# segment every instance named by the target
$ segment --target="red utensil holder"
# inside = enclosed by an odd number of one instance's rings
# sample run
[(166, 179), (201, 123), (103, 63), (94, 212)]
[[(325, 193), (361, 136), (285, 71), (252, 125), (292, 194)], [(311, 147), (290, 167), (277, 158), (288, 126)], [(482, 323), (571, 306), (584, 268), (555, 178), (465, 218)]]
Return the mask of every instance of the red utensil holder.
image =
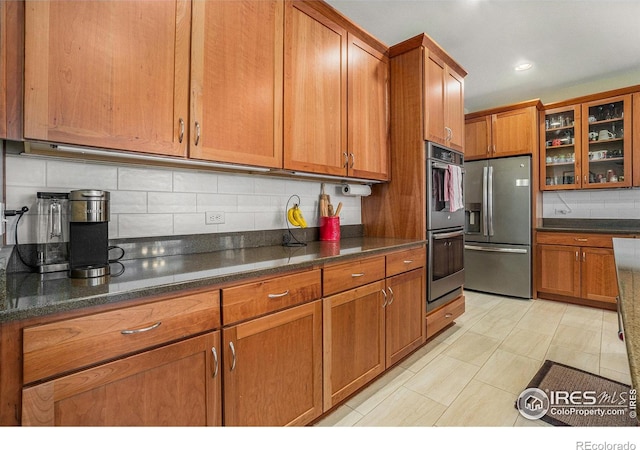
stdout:
[(321, 216), (320, 219), (320, 241), (340, 241), (340, 216)]

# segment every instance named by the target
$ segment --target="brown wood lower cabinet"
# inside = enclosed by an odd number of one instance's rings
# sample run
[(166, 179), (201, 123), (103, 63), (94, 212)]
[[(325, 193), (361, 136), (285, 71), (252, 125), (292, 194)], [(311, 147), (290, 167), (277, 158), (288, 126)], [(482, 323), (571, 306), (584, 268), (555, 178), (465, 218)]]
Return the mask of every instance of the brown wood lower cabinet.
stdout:
[(386, 302), (383, 293), (385, 286), (385, 280), (381, 280), (323, 299), (324, 381), (324, 407), (326, 411), (349, 396), (385, 370), (385, 321), (384, 306)]
[(465, 312), (465, 300), (464, 296), (460, 296), (453, 301), (430, 313), (426, 318), (427, 324), (427, 338), (430, 338), (454, 322), (454, 320)]
[(537, 238), (537, 293), (538, 297), (586, 304), (590, 306), (598, 306), (614, 310), (618, 289), (611, 235), (580, 234), (539, 232)]
[(220, 331), (216, 331), (85, 370), (23, 389), (22, 412), (22, 425), (63, 426), (191, 426), (221, 425), (221, 378), (219, 352)]
[(424, 343), (426, 338), (425, 322), (426, 306), (424, 269), (421, 268), (386, 279), (387, 291), (387, 304), (385, 308), (385, 331), (386, 353), (386, 366), (388, 367), (396, 363), (412, 351)]
[(322, 414), (322, 304), (320, 299), (312, 302), (223, 329), (224, 377), (224, 424), (228, 426), (261, 426), (304, 425)]

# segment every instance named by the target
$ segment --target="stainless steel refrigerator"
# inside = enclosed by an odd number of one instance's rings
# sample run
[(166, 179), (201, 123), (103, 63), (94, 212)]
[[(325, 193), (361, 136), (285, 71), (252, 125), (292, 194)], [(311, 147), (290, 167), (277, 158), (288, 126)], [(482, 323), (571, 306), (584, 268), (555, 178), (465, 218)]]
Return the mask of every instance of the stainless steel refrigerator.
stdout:
[(523, 298), (531, 298), (532, 294), (531, 189), (531, 156), (526, 156), (511, 157), (465, 162), (464, 188), (465, 198), (465, 289)]

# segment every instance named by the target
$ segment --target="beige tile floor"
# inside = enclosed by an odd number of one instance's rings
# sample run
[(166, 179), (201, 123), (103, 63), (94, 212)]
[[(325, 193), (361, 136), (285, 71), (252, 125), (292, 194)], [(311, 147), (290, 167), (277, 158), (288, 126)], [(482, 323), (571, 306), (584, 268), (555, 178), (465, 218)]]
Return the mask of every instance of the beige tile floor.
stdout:
[(466, 311), (452, 326), (319, 422), (319, 426), (548, 426), (545, 422), (524, 420), (514, 407), (514, 402), (545, 360), (550, 359), (629, 384), (630, 380), (625, 344), (617, 339), (617, 316), (614, 312), (542, 300), (522, 300), (466, 291)]

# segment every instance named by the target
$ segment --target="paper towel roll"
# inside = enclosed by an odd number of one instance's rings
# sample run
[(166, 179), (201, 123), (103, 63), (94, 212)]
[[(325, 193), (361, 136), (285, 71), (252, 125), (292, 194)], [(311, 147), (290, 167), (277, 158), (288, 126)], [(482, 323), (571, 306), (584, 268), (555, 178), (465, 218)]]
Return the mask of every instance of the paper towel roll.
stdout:
[(371, 195), (371, 188), (369, 185), (365, 185), (344, 184), (342, 187), (342, 193), (347, 196), (367, 196)]

